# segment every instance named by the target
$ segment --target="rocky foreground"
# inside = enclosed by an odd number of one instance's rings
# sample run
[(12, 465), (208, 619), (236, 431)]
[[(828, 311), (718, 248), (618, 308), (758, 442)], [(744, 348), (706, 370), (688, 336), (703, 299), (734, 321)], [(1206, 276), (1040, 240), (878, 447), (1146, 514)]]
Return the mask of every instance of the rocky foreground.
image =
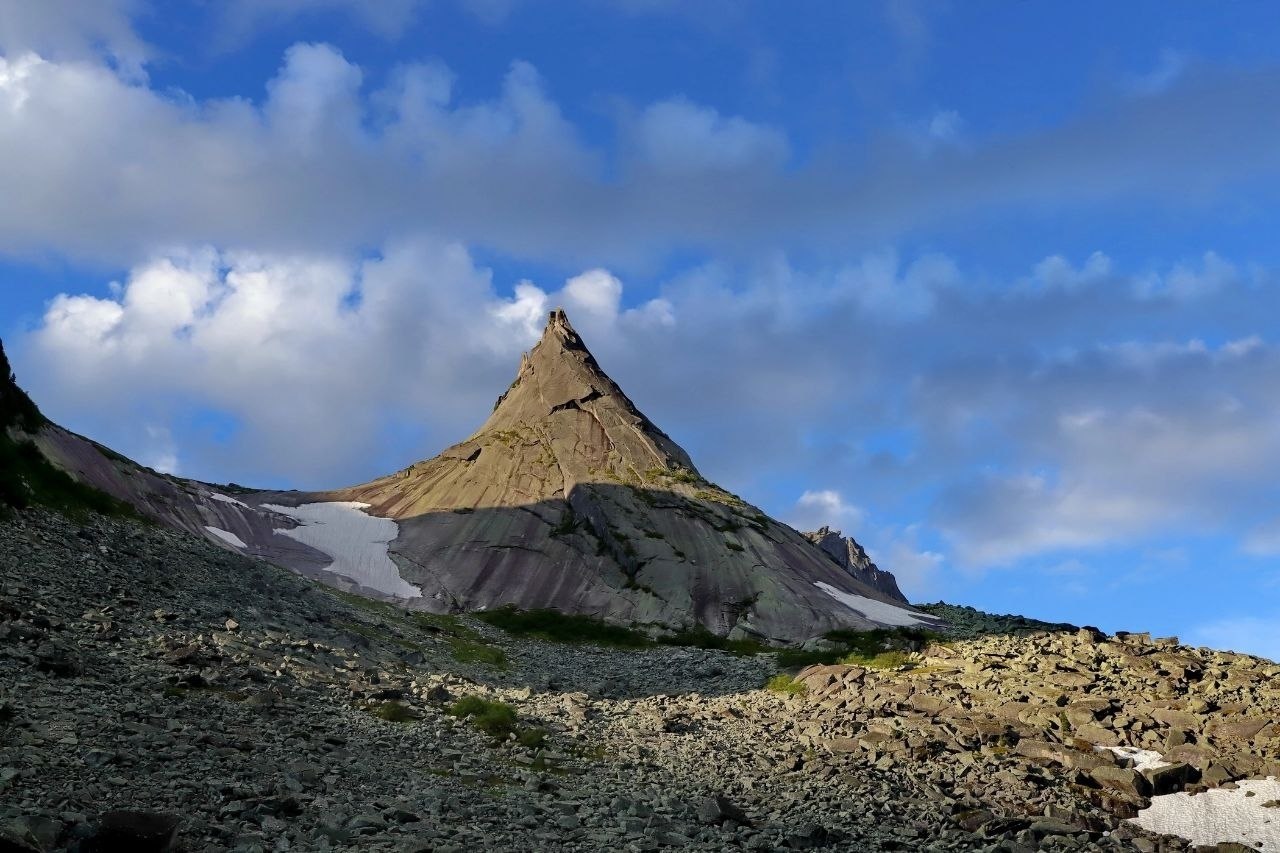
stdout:
[[(1259, 659), (1187, 648), (1141, 635), (1105, 637), (1091, 630), (1027, 633), (1019, 625), (955, 611), (956, 622), (1008, 631), (928, 647), (890, 660), (898, 669), (819, 665), (761, 689), (779, 667), (774, 657), (675, 647), (618, 649), (517, 638), (480, 621), (408, 613), (329, 590), (303, 578), (158, 528), (96, 518), (78, 523), (34, 510), (0, 523), (0, 833), (0, 850), (662, 850), (1187, 850), (1187, 841), (1153, 836), (1124, 821), (1157, 793), (1275, 772), (1280, 753), (1280, 667)], [(1163, 753), (1173, 767), (1139, 772), (1094, 745), (1143, 747)]]

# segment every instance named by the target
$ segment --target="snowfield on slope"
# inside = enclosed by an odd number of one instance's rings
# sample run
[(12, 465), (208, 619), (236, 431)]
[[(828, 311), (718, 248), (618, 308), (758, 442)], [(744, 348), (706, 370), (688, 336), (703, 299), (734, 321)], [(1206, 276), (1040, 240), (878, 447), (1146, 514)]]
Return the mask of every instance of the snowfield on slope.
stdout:
[(417, 598), (422, 596), (421, 589), (403, 580), (388, 553), (388, 544), (399, 535), (399, 528), (394, 520), (370, 516), (364, 512), (369, 504), (354, 502), (322, 502), (293, 507), (265, 504), (262, 508), (297, 519), (302, 525), (291, 529), (276, 529), (275, 533), (292, 538), (329, 556), (333, 561), (325, 570), (353, 581), (365, 587), (400, 598)]
[(1280, 801), (1280, 782), (1274, 776), (1263, 780), (1241, 780), (1235, 789), (1216, 788), (1194, 795), (1183, 792), (1153, 797), (1150, 807), (1139, 812), (1132, 822), (1154, 833), (1178, 835), (1197, 845), (1211, 845), (1223, 842), (1234, 841), (1265, 853), (1277, 853), (1280, 849), (1280, 808), (1266, 807), (1266, 803)]
[(246, 543), (241, 540), (236, 534), (216, 527), (206, 525), (204, 529), (220, 540), (234, 547), (243, 549), (247, 547)]
[(1133, 769), (1142, 772), (1149, 769), (1158, 769), (1164, 767), (1171, 766), (1171, 763), (1163, 760), (1163, 756), (1158, 752), (1126, 746), (1100, 746), (1095, 748), (1100, 751), (1110, 751), (1123, 758), (1131, 759), (1134, 763)]
[(937, 618), (922, 614), (918, 614), (899, 607), (852, 593), (844, 592), (825, 582), (815, 582), (815, 586), (833, 597), (851, 609), (878, 623), (893, 626), (929, 625)]

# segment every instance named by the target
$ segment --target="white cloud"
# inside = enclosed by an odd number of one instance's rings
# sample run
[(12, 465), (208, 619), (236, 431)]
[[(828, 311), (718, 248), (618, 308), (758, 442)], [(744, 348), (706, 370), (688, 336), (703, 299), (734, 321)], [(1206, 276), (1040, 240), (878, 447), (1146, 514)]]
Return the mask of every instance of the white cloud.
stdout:
[(912, 601), (918, 601), (932, 592), (940, 574), (946, 564), (945, 554), (922, 546), (920, 540), (922, 528), (916, 523), (900, 530), (894, 528), (872, 531), (867, 538), (868, 542), (861, 542), (878, 566), (893, 573), (903, 593)]
[(1240, 272), (1236, 267), (1213, 251), (1208, 251), (1203, 255), (1199, 270), (1190, 264), (1180, 263), (1164, 274), (1152, 273), (1136, 281), (1137, 292), (1147, 298), (1164, 297), (1181, 300), (1188, 300), (1212, 295), (1219, 292), (1240, 280)]
[(104, 53), (129, 79), (143, 78), (143, 65), (151, 52), (133, 29), (132, 18), (143, 5), (143, 0), (97, 0), (87, 3), (82, 0), (0, 0), (0, 53), (12, 57), (32, 52), (60, 60), (92, 60)]
[(824, 526), (837, 530), (846, 530), (851, 536), (853, 530), (862, 523), (864, 516), (863, 510), (857, 506), (846, 502), (841, 493), (833, 489), (806, 490), (797, 501), (789, 517), (789, 522), (795, 529), (803, 531), (814, 531)]
[(1254, 527), (1247, 532), (1241, 544), (1241, 550), (1249, 555), (1268, 557), (1280, 556), (1280, 516)]
[[(356, 264), (336, 257), (202, 250), (170, 253), (135, 267), (117, 294), (106, 298), (62, 295), (51, 302), (34, 340), (41, 361), (34, 377), (51, 411), (90, 411), (105, 422), (125, 423), (130, 409), (154, 411), (169, 400), (171, 417), (193, 405), (225, 413), (241, 426), (233, 448), (238, 468), (265, 477), (289, 476), (316, 484), (366, 467), (381, 429), (399, 413), (442, 428), (442, 439), (456, 441), (475, 426), (514, 368), (519, 352), (538, 340), (550, 303), (571, 305), (578, 325), (615, 334), (671, 307), (660, 301), (621, 311), (622, 282), (604, 270), (590, 270), (550, 295), (527, 281), (505, 300), (494, 292), (487, 272), (476, 268), (467, 252), (455, 244), (420, 238), (390, 245), (381, 255)], [(123, 443), (157, 468), (175, 468), (179, 453), (166, 426)]]
[(147, 452), (139, 456), (138, 461), (142, 464), (162, 473), (171, 474), (178, 474), (180, 469), (175, 443), (170, 429), (165, 426), (148, 425), (145, 429), (147, 439), (151, 446)]
[(968, 411), (982, 411), (988, 420), (1010, 417), (1001, 430), (1025, 457), (1011, 470), (995, 470), (954, 485), (939, 505), (938, 520), (951, 537), (961, 560), (974, 565), (1003, 565), (1040, 553), (1107, 546), (1175, 529), (1181, 533), (1214, 531), (1234, 515), (1252, 518), (1254, 502), (1265, 501), (1268, 487), (1258, 473), (1280, 464), (1280, 436), (1274, 428), (1280, 405), (1268, 375), (1280, 361), (1280, 351), (1251, 337), (1211, 347), (1202, 342), (1103, 345), (1023, 381), (1015, 393), (1022, 399), (997, 401), (981, 389), (969, 388), (954, 399)]
[(869, 313), (883, 320), (896, 321), (918, 320), (933, 311), (938, 290), (955, 285), (960, 277), (957, 268), (948, 257), (937, 255), (925, 255), (901, 269), (895, 252), (880, 252), (865, 256), (861, 261), (844, 266), (835, 275), (836, 286), (847, 292)]
[[(437, 62), (421, 63), (366, 86), (364, 71), (327, 45), (294, 45), (262, 99), (200, 99), (177, 90), (149, 88), (138, 76), (72, 51), (40, 48), (40, 39), (14, 36), (0, 63), (0, 184), (27, 204), (0, 208), (0, 253), (52, 253), (124, 266), (164, 246), (210, 244), (267, 250), (355, 250), (400, 234), (429, 230), (512, 255), (581, 266), (651, 263), (665, 252), (693, 247), (751, 256), (764, 241), (791, 249), (864, 247), (944, 222), (968, 222), (972, 212), (1045, 203), (1064, 208), (1114, 200), (1207, 197), (1245, 177), (1264, 187), (1280, 176), (1274, 144), (1273, 73), (1179, 78), (1162, 94), (1132, 102), (1120, 116), (1102, 110), (1069, 125), (938, 149), (921, 158), (909, 140), (836, 155), (820, 146), (795, 160), (785, 131), (676, 96), (620, 109), (623, 119), (609, 146), (589, 145), (528, 63), (514, 62), (497, 97), (457, 102), (449, 72)], [(943, 112), (929, 121), (935, 134), (947, 135), (955, 123)], [(34, 65), (25, 57), (34, 49), (49, 60)]]
[(1098, 284), (1110, 277), (1112, 266), (1111, 260), (1105, 253), (1094, 251), (1079, 268), (1073, 266), (1070, 261), (1060, 255), (1054, 255), (1047, 257), (1036, 264), (1026, 285), (1035, 289), (1072, 291)]
[(736, 116), (724, 117), (715, 110), (679, 97), (656, 103), (645, 109), (637, 124), (637, 143), (642, 164), (658, 171), (684, 175), (715, 171), (732, 171), (775, 167), (786, 161), (789, 146), (785, 136), (780, 130), (756, 124)]

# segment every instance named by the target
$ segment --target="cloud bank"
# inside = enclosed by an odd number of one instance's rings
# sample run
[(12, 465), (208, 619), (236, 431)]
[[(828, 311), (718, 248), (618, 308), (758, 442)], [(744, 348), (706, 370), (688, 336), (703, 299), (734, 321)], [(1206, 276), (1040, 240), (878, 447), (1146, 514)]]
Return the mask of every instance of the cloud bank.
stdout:
[[(590, 144), (565, 114), (532, 65), (514, 61), (496, 98), (472, 102), (455, 97), (452, 73), (437, 61), (405, 65), (375, 79), (329, 44), (292, 45), (260, 98), (196, 99), (179, 91), (153, 89), (137, 74), (82, 58), (76, 48), (53, 51), (54, 60), (13, 44), (43, 45), (33, 16), (0, 56), (0, 183), (31, 202), (0, 211), (0, 253), (56, 251), (85, 259), (126, 264), (166, 246), (206, 244), (275, 250), (354, 249), (426, 229), (515, 256), (577, 264), (630, 263), (688, 246), (737, 254), (760, 244), (833, 249), (857, 238), (870, 246), (895, 235), (977, 213), (1052, 199), (1058, 208), (1101, 201), (1206, 201), (1241, 181), (1273, 183), (1280, 174), (1280, 155), (1273, 143), (1280, 129), (1269, 99), (1279, 81), (1275, 69), (1182, 75), (1148, 97), (1104, 104), (1075, 122), (1028, 133), (921, 148), (909, 138), (864, 149), (815, 149), (798, 160), (784, 130), (674, 96), (632, 110), (618, 125), (613, 149)], [(85, 34), (59, 30), (58, 43), (107, 37), (119, 15), (84, 20)], [(930, 120), (929, 139), (954, 138), (958, 119), (944, 112)], [(121, 34), (108, 40), (122, 56), (133, 49)], [(1220, 156), (1225, 135), (1230, 134), (1232, 157)]]

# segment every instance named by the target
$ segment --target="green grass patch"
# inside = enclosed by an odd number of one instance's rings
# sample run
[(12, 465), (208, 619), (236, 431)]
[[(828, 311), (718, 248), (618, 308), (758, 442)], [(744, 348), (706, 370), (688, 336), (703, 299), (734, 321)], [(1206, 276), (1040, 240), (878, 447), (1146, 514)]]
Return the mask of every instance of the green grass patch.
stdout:
[(908, 650), (914, 647), (922, 647), (931, 643), (946, 642), (943, 635), (924, 629), (903, 627), (875, 629), (867, 631), (839, 630), (826, 633), (823, 637), (832, 643), (832, 649), (807, 651), (800, 649), (788, 649), (778, 652), (778, 664), (784, 668), (794, 668), (812, 665), (841, 663), (883, 669), (904, 665), (910, 661)]
[(909, 653), (899, 650), (889, 650), (873, 655), (865, 655), (858, 653), (849, 654), (841, 658), (838, 662), (845, 664), (861, 666), (872, 669), (892, 669), (911, 664), (911, 657)]
[(421, 630), (434, 634), (442, 634), (450, 645), (454, 659), (460, 663), (479, 663), (488, 665), (500, 670), (506, 670), (508, 662), (504, 650), (486, 642), (478, 632), (468, 626), (457, 616), (450, 614), (432, 614), (420, 612), (412, 612), (407, 615), (410, 622)]
[(478, 618), (513, 635), (530, 636), (555, 642), (592, 644), (625, 648), (637, 648), (650, 645), (648, 638), (640, 632), (627, 628), (610, 624), (587, 616), (566, 614), (551, 609), (519, 610), (509, 606), (473, 614)]
[(333, 597), (359, 610), (387, 615), (394, 615), (399, 609), (389, 603), (330, 587), (321, 587)]
[(387, 722), (400, 723), (406, 723), (414, 720), (414, 715), (407, 705), (401, 702), (394, 701), (380, 702), (369, 710), (372, 715)]
[(517, 730), (517, 718), (514, 708), (502, 702), (489, 700), (474, 694), (459, 699), (448, 707), (447, 713), (458, 718), (467, 719), (476, 729), (497, 739), (505, 739)]
[(765, 686), (766, 689), (773, 692), (791, 695), (801, 695), (808, 691), (806, 686), (792, 677), (788, 675), (780, 673), (769, 679)]
[(744, 552), (744, 547), (736, 542), (730, 541), (726, 541), (726, 547), (730, 550), (737, 552)]
[(460, 638), (449, 638), (455, 660), (461, 663), (482, 663), (504, 671), (507, 667), (507, 659), (504, 651), (498, 647)]
[(783, 668), (800, 668), (813, 665), (824, 664), (835, 664), (839, 659), (841, 654), (837, 651), (808, 651), (796, 648), (778, 650), (777, 655), (777, 664)]
[(747, 656), (774, 649), (749, 639), (732, 640), (712, 633), (705, 628), (699, 627), (663, 637), (658, 640), (661, 645), (691, 647), (723, 651), (742, 656)]

